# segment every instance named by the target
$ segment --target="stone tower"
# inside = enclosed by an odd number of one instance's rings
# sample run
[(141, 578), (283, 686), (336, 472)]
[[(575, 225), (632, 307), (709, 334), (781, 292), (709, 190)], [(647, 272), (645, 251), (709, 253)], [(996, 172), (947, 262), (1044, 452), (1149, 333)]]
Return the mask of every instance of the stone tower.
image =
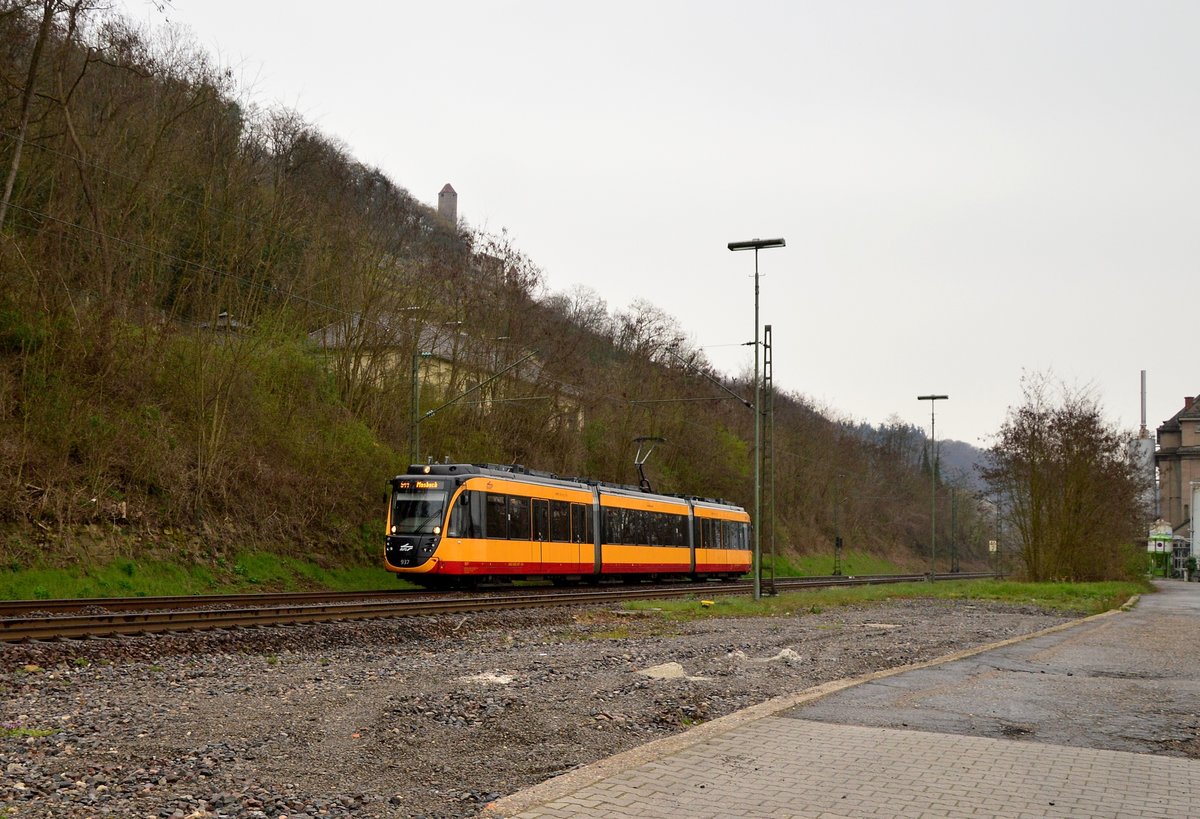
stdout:
[(447, 182), (439, 193), (438, 200), (438, 211), (439, 215), (447, 220), (452, 224), (457, 224), (457, 194), (453, 187)]

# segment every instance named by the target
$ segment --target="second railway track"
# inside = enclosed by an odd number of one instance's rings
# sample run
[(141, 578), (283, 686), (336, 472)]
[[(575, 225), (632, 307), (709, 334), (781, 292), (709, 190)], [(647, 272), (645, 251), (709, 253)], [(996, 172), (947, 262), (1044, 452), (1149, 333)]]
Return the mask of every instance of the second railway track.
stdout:
[[(711, 596), (749, 593), (751, 586), (749, 582), (727, 583), (650, 585), (568, 590), (546, 589), (454, 597), (408, 594), (398, 591), (211, 596), (199, 597), (90, 599), (86, 601), (10, 601), (9, 605), (30, 604), (24, 611), (48, 612), (46, 616), (0, 617), (0, 642), (6, 642), (178, 632), (198, 630), (385, 618), (560, 605), (576, 605), (683, 596)], [(781, 591), (811, 588), (920, 581), (925, 575), (892, 575), (880, 576), (800, 578), (776, 578), (773, 585)], [(991, 576), (987, 573), (938, 575), (937, 579), (978, 579)], [(51, 612), (80, 611), (84, 608), (106, 608), (106, 613), (55, 614)]]

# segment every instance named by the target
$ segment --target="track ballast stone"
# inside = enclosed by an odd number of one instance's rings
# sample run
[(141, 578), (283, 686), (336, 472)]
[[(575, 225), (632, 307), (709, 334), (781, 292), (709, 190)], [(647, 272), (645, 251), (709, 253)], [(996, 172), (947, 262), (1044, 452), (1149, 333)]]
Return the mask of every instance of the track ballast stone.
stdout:
[[(7, 819), (117, 817), (162, 819), (474, 816), (488, 802), (577, 767), (781, 695), (833, 680), (938, 657), (958, 650), (1040, 630), (1071, 618), (1030, 607), (928, 600), (901, 600), (785, 617), (667, 621), (654, 614), (574, 607), (10, 646), (0, 647), (0, 817)], [(673, 663), (680, 671), (652, 676), (640, 672)]]

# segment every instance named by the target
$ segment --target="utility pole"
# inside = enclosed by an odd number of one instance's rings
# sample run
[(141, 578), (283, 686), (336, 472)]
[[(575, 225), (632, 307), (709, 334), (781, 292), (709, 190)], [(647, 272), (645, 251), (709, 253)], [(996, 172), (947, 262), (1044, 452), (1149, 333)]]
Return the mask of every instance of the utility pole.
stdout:
[(754, 498), (755, 502), (753, 559), (754, 576), (753, 581), (753, 597), (756, 601), (761, 599), (761, 577), (762, 573), (761, 558), (762, 508), (762, 387), (759, 376), (759, 300), (760, 290), (759, 281), (758, 252), (763, 249), (787, 246), (783, 238), (762, 240), (757, 238), (749, 241), (731, 242), (726, 245), (730, 251), (736, 251), (753, 249), (755, 253), (754, 288), (754, 400), (755, 422), (755, 456), (754, 460), (755, 482)]
[(833, 576), (842, 576), (842, 556), (843, 540), (840, 534), (839, 511), (843, 499), (839, 494), (835, 497), (834, 508), (834, 528), (835, 532), (834, 547), (834, 565), (832, 573)]
[(957, 543), (956, 502), (957, 493), (956, 488), (952, 484), (951, 489), (951, 512), (952, 516), (950, 549), (951, 553), (951, 573), (960, 573), (959, 558)]
[(934, 410), (937, 400), (947, 400), (949, 395), (928, 395), (918, 396), (918, 400), (930, 400), (931, 412), (930, 456), (931, 478), (931, 532), (929, 578), (930, 582), (934, 581), (936, 574), (935, 566), (936, 522), (936, 494), (937, 474), (938, 470)]

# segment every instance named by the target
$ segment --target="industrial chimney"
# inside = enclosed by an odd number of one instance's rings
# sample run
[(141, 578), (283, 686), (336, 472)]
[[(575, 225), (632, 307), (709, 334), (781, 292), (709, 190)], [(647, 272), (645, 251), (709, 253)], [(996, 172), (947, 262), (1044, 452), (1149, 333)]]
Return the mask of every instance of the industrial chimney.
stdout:
[(1146, 409), (1147, 395), (1146, 370), (1141, 370), (1141, 424), (1139, 434), (1130, 444), (1136, 466), (1142, 473), (1149, 489), (1143, 500), (1147, 508), (1152, 509), (1156, 518), (1159, 513), (1159, 504), (1155, 455), (1155, 439), (1151, 436), (1147, 426), (1147, 413)]

